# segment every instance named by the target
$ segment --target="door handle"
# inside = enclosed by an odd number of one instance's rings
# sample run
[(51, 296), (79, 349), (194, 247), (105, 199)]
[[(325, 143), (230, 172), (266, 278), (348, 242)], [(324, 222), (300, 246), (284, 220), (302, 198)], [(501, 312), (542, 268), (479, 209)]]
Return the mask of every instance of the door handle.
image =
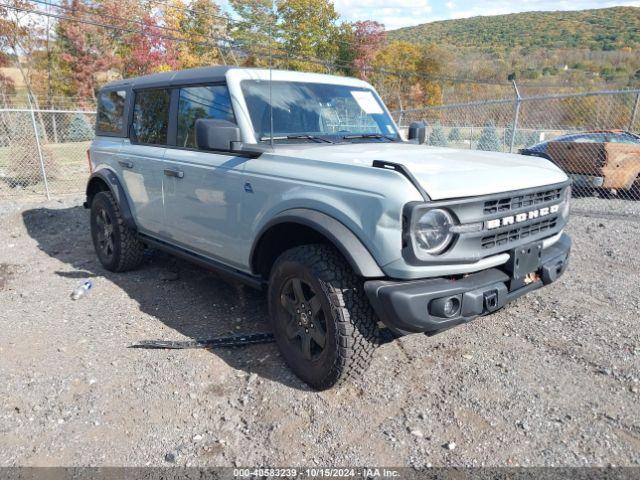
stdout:
[(182, 170), (170, 168), (166, 168), (168, 169), (164, 169), (164, 173), (166, 176), (175, 177), (180, 179), (184, 177), (184, 173)]
[(130, 169), (134, 166), (133, 162), (124, 160), (119, 160), (118, 162), (122, 167)]

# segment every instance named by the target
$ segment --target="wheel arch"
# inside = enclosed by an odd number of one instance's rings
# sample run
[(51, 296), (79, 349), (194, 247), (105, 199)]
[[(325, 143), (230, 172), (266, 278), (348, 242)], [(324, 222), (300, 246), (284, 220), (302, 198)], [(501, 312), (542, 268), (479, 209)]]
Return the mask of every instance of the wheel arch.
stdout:
[(126, 196), (120, 181), (115, 173), (111, 170), (107, 168), (103, 168), (93, 172), (88, 181), (86, 189), (86, 201), (84, 204), (85, 208), (91, 208), (91, 204), (95, 195), (102, 191), (110, 191), (117, 203), (124, 221), (127, 227), (136, 229), (137, 227)]
[(297, 246), (314, 243), (325, 243), (333, 245), (344, 257), (357, 275), (366, 278), (380, 278), (385, 276), (372, 255), (355, 234), (343, 224), (337, 220), (321, 212), (309, 209), (292, 209), (281, 213), (265, 224), (259, 232), (253, 245), (250, 256), (250, 263), (252, 272), (268, 279), (272, 265), (280, 254), (289, 249)]

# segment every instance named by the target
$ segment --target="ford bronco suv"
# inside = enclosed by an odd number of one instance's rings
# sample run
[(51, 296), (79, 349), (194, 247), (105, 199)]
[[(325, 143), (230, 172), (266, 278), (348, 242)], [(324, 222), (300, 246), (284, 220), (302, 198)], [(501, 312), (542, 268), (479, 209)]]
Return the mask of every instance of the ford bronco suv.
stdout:
[(497, 310), (518, 297), (555, 281), (566, 269), (571, 241), (563, 232), (569, 215), (570, 179), (546, 158), (422, 146), (424, 124), (412, 124), (406, 142), (374, 88), (362, 80), (318, 74), (228, 67), (211, 67), (177, 72), (168, 72), (110, 83), (99, 92), (96, 136), (89, 151), (92, 173), (86, 191), (93, 243), (101, 264), (110, 271), (123, 272), (139, 266), (146, 246), (162, 249), (267, 291), (269, 314), (276, 341), (285, 361), (299, 377), (316, 389), (327, 389), (365, 370), (376, 345), (402, 335), (417, 333), (435, 334)]

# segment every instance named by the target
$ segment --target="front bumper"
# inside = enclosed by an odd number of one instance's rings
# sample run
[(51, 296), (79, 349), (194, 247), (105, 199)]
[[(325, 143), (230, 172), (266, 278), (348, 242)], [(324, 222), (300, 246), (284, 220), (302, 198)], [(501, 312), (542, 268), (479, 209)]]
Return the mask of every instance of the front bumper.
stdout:
[[(371, 280), (364, 283), (365, 291), (379, 319), (391, 330), (397, 334), (402, 334), (422, 332), (435, 333), (469, 321), (479, 316), (493, 312), (503, 307), (507, 303), (527, 293), (553, 282), (563, 274), (567, 267), (571, 246), (571, 239), (564, 233), (557, 242), (543, 251), (536, 271), (540, 279), (528, 283), (511, 277), (500, 268), (492, 268), (455, 280), (440, 278), (406, 281)], [(433, 313), (435, 300), (456, 296), (460, 306), (458, 314), (452, 317), (437, 316)]]

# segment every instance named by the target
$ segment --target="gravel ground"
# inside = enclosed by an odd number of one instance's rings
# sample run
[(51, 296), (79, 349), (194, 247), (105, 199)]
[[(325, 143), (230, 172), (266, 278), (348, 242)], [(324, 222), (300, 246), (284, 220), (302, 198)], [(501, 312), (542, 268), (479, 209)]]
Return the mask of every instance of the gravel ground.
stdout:
[[(495, 314), (434, 337), (415, 335), (380, 348), (368, 373), (359, 383), (323, 393), (311, 392), (287, 370), (273, 343), (232, 350), (147, 350), (126, 348), (139, 340), (205, 338), (224, 333), (266, 331), (266, 305), (261, 293), (223, 282), (212, 274), (161, 254), (151, 255), (139, 271), (117, 275), (102, 270), (93, 252), (88, 232), (88, 215), (77, 196), (62, 200), (31, 205), (11, 203), (0, 208), (0, 466), (28, 465), (119, 466), (168, 465), (270, 465), (274, 466), (385, 465), (389, 466), (640, 465), (640, 294), (639, 222), (613, 218), (573, 217), (569, 229), (574, 239), (573, 261), (566, 275), (553, 286), (521, 299)], [(87, 277), (95, 283), (89, 295), (73, 303), (69, 293)]]

